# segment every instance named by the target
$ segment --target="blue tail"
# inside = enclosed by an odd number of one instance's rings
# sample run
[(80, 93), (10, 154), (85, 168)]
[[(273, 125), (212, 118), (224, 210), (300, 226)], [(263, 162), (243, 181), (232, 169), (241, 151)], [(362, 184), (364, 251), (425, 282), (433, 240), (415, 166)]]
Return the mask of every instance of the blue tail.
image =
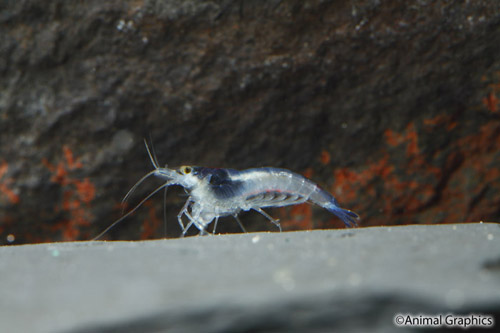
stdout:
[(347, 227), (356, 227), (357, 225), (357, 221), (360, 217), (355, 213), (349, 210), (341, 208), (332, 203), (324, 208), (328, 209), (327, 210), (334, 214), (342, 220), (346, 226)]

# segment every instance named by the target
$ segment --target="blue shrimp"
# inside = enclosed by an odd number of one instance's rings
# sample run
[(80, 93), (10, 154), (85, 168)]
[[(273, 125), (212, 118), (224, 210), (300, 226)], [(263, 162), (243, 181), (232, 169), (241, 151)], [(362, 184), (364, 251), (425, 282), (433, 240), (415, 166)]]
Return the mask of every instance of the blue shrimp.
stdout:
[[(273, 218), (261, 208), (274, 207), (280, 207), (308, 202), (323, 207), (341, 219), (347, 227), (353, 227), (357, 225), (358, 215), (350, 210), (341, 208), (335, 198), (328, 192), (322, 189), (312, 181), (296, 173), (283, 169), (269, 167), (255, 168), (240, 171), (234, 169), (212, 168), (193, 166), (182, 166), (176, 169), (165, 168), (160, 167), (156, 159), (152, 155), (146, 142), (145, 144), (151, 161), (155, 169), (147, 174), (135, 184), (125, 196), (124, 201), (149, 176), (153, 175), (165, 180), (165, 183), (152, 192), (133, 209), (106, 229), (94, 239), (98, 238), (122, 220), (131, 214), (147, 200), (160, 190), (173, 185), (183, 186), (189, 197), (177, 217), (183, 237), (193, 224), (198, 230), (200, 235), (207, 234), (207, 226), (214, 221), (214, 234), (219, 217), (232, 216), (236, 219), (242, 230), (246, 232), (238, 216), (241, 211), (255, 210), (264, 216), (282, 231), (279, 220)], [(186, 225), (183, 220), (184, 216), (188, 221)]]

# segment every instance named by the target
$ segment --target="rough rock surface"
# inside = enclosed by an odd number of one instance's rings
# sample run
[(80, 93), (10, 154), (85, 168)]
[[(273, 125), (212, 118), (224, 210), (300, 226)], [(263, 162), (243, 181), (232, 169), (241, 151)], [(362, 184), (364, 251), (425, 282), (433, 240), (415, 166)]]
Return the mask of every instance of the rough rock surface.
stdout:
[(0, 247), (0, 321), (4, 332), (200, 332), (252, 332), (256, 331), (283, 332), (366, 330), (383, 332), (402, 331), (392, 323), (396, 314), (479, 314), (496, 317), (496, 328), (500, 323), (500, 224), (459, 224), (451, 225), (360, 228), (352, 230), (324, 230), (277, 233), (256, 233), (135, 242), (74, 242)]
[[(342, 205), (358, 212), (366, 225), (500, 220), (500, 1), (417, 1), (409, 5), (403, 1), (360, 0), (356, 1), (300, 0), (285, 1), (93, 0), (83, 2), (23, 0), (0, 3), (0, 244), (89, 239), (121, 215), (120, 200), (134, 182), (151, 169), (142, 141), (151, 135), (159, 160), (172, 166), (187, 164), (241, 168), (260, 166), (284, 167), (305, 174), (335, 194)], [(161, 198), (149, 203), (108, 237), (126, 239), (163, 237)], [(337, 228), (340, 222), (326, 212), (302, 206), (273, 212), (290, 229)], [(168, 221), (173, 224), (184, 199), (175, 192), (168, 198)], [(270, 230), (273, 226), (254, 214), (243, 217), (248, 230)], [(132, 204), (157, 185), (152, 181), (139, 189)], [(234, 223), (222, 223), (220, 231), (238, 230)], [(180, 230), (171, 226), (169, 236), (177, 236)]]

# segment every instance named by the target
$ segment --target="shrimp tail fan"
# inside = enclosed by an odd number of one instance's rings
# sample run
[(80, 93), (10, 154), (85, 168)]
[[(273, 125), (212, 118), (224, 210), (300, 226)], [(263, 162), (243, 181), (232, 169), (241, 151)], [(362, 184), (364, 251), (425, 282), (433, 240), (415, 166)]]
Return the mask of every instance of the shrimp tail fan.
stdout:
[(357, 221), (360, 219), (358, 215), (352, 211), (345, 209), (342, 208), (332, 203), (325, 207), (326, 209), (341, 219), (347, 227), (356, 227), (357, 225)]

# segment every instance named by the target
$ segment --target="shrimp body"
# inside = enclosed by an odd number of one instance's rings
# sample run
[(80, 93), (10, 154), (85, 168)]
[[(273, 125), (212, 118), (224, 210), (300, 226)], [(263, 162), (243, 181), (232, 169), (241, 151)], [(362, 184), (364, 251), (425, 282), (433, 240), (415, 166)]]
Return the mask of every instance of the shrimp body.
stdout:
[[(133, 186), (125, 198), (146, 178), (153, 175), (163, 179), (165, 183), (150, 194), (136, 207), (101, 233), (97, 238), (134, 211), (145, 201), (161, 189), (173, 185), (178, 185), (183, 187), (189, 196), (184, 206), (178, 215), (178, 221), (184, 235), (193, 224), (199, 230), (201, 234), (205, 234), (209, 224), (215, 221), (214, 234), (219, 217), (232, 216), (236, 219), (243, 231), (245, 230), (237, 215), (242, 211), (255, 210), (263, 215), (276, 225), (282, 231), (278, 220), (272, 218), (261, 208), (272, 207), (280, 207), (308, 202), (323, 207), (341, 219), (347, 227), (354, 227), (360, 216), (349, 210), (340, 208), (335, 198), (329, 193), (310, 180), (298, 174), (285, 169), (267, 167), (247, 169), (242, 171), (231, 169), (184, 166), (176, 169), (161, 168), (145, 144), (155, 169), (149, 173)], [(184, 218), (188, 218), (188, 224), (184, 223)]]
[[(189, 194), (189, 199), (179, 216), (179, 221), (185, 232), (193, 223), (203, 234), (209, 224), (220, 217), (229, 216), (237, 217), (240, 211), (257, 210), (280, 228), (279, 222), (265, 213), (261, 208), (272, 207), (280, 207), (308, 202), (321, 206), (336, 215), (349, 227), (355, 226), (358, 215), (348, 210), (340, 208), (337, 202), (333, 196), (308, 179), (289, 170), (269, 167), (256, 168), (240, 171), (232, 169), (228, 169), (184, 166), (178, 169), (178, 176), (173, 177), (170, 169), (162, 168), (157, 169), (157, 175), (184, 187)], [(182, 221), (182, 215), (187, 216), (190, 222), (186, 228)], [(173, 181), (172, 178), (181, 178), (182, 180)]]

